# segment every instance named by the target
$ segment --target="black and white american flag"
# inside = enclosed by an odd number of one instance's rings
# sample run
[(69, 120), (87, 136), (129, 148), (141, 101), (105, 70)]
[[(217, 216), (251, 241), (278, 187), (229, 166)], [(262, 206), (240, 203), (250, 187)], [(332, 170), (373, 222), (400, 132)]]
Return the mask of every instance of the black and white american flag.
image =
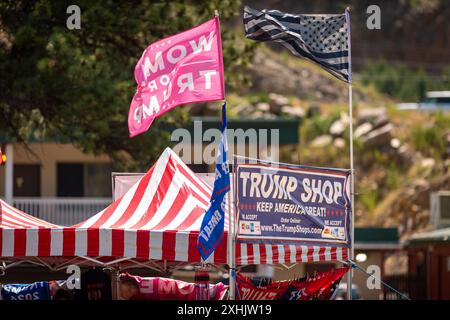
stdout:
[(350, 46), (346, 14), (331, 14), (297, 15), (285, 13), (275, 10), (269, 10), (265, 9), (261, 11), (250, 8), (247, 5), (244, 9), (244, 15), (243, 19), (247, 38), (258, 41), (274, 41), (279, 42), (287, 48), (295, 55), (299, 57), (305, 58), (320, 65), (326, 70), (341, 80), (351, 83), (351, 67), (349, 58)]

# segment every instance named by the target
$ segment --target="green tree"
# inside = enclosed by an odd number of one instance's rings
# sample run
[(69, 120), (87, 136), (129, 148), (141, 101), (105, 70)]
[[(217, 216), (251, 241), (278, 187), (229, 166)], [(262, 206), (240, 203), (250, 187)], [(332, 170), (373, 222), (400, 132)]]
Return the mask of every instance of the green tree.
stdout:
[[(165, 128), (185, 125), (188, 118), (184, 108), (178, 108), (169, 112), (154, 123), (149, 132), (132, 139), (128, 139), (127, 117), (130, 101), (135, 91), (134, 66), (146, 46), (156, 40), (189, 28), (211, 18), (217, 9), (221, 14), (224, 57), (228, 84), (238, 86), (242, 81), (242, 68), (249, 60), (253, 49), (247, 46), (235, 46), (236, 35), (223, 23), (240, 13), (240, 0), (222, 1), (218, 0), (176, 1), (75, 1), (53, 1), (49, 0), (29, 1), (12, 0), (0, 2), (0, 134), (24, 143), (34, 138), (58, 137), (59, 141), (73, 143), (86, 152), (105, 153), (117, 160), (117, 164), (133, 163), (147, 167), (169, 143), (170, 134)], [(77, 4), (81, 10), (81, 30), (70, 30), (66, 28), (67, 6)], [(126, 158), (137, 161), (126, 162)]]
[(437, 74), (431, 74), (422, 69), (415, 69), (400, 65), (393, 65), (381, 60), (382, 61), (373, 62), (366, 64), (361, 73), (361, 79), (364, 85), (368, 85), (373, 84), (378, 91), (400, 100), (411, 102), (418, 101), (424, 97), (427, 91), (438, 90), (447, 90), (449, 85), (450, 73), (450, 68), (445, 68)]

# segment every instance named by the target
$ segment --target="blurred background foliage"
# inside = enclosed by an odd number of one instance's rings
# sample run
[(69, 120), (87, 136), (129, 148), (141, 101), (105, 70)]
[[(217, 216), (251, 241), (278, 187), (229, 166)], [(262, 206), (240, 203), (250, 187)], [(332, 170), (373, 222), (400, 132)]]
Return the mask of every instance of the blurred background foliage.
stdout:
[(379, 91), (401, 101), (405, 101), (416, 102), (423, 98), (427, 91), (440, 90), (448, 90), (450, 87), (450, 67), (444, 67), (441, 72), (435, 73), (428, 72), (422, 68), (410, 68), (406, 66), (389, 64), (387, 61), (382, 60), (368, 63), (364, 66), (360, 73), (360, 79), (363, 84), (368, 85), (372, 85)]

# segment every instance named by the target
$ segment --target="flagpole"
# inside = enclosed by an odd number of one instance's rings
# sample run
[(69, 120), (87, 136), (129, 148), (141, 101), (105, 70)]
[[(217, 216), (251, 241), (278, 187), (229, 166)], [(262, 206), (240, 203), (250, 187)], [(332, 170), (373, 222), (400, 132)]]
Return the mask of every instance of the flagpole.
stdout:
[[(235, 239), (235, 235), (234, 218), (232, 214), (232, 201), (231, 192), (234, 190), (234, 185), (233, 185), (234, 179), (230, 179), (230, 184), (230, 189), (227, 195), (228, 205), (227, 204), (228, 210), (229, 220), (228, 231), (227, 248), (229, 271), (229, 300), (235, 300)], [(219, 20), (220, 18), (218, 10), (215, 10), (215, 16)], [(231, 152), (231, 156), (228, 156), (228, 161), (233, 157), (233, 149)], [(225, 92), (225, 86), (222, 82), (223, 92)], [(220, 33), (220, 20), (218, 26)], [(225, 103), (224, 99), (221, 103)], [(220, 42), (220, 48), (222, 45)], [(227, 132), (223, 133), (227, 135)], [(228, 155), (230, 154), (228, 149)], [(231, 188), (232, 184), (233, 188)]]
[[(236, 300), (236, 292), (235, 294), (236, 286), (236, 268), (235, 245), (235, 217), (232, 213), (232, 208), (233, 204), (236, 209), (235, 202), (232, 201), (232, 197), (231, 193), (236, 191), (234, 182), (236, 178), (236, 171), (233, 169), (234, 175), (230, 182), (233, 187), (228, 193), (228, 201), (229, 223), (228, 241), (229, 255), (229, 271), (229, 300)], [(234, 168), (235, 168), (236, 161), (233, 159)]]
[[(232, 178), (230, 169), (230, 189), (227, 195), (228, 205), (227, 203), (229, 220), (228, 231), (228, 241), (227, 245), (228, 251), (229, 277), (229, 300), (235, 300), (236, 296), (235, 289), (236, 291), (236, 268), (235, 245), (235, 216), (231, 213), (233, 213), (232, 207), (236, 208), (235, 203), (233, 199), (235, 200), (235, 195), (232, 196), (232, 192), (235, 192), (235, 185), (236, 171), (235, 173), (236, 163), (235, 159), (233, 156), (233, 151), (232, 149), (230, 158), (230, 150), (228, 147), (228, 160), (231, 165), (231, 156), (233, 159), (233, 172), (234, 174)], [(223, 133), (227, 135), (227, 132)], [(231, 168), (231, 166), (228, 167)]]
[[(348, 100), (349, 114), (349, 136), (350, 154), (351, 186), (350, 190), (351, 194), (351, 221), (350, 232), (351, 236), (349, 258), (352, 262), (354, 259), (354, 229), (355, 213), (354, 190), (354, 164), (353, 141), (353, 123), (352, 100), (352, 64), (351, 43), (350, 20), (350, 10), (348, 6), (345, 11), (348, 36), (349, 64)], [(352, 281), (353, 271), (351, 267), (347, 275), (347, 300), (352, 300)]]

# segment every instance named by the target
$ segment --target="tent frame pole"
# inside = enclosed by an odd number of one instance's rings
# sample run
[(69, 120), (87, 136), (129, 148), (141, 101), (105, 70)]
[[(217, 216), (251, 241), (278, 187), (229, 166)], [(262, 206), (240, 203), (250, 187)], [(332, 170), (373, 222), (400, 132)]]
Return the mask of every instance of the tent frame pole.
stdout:
[(111, 286), (112, 300), (119, 300), (120, 296), (120, 276), (121, 270), (119, 265), (117, 265), (115, 266), (110, 268), (111, 272)]

